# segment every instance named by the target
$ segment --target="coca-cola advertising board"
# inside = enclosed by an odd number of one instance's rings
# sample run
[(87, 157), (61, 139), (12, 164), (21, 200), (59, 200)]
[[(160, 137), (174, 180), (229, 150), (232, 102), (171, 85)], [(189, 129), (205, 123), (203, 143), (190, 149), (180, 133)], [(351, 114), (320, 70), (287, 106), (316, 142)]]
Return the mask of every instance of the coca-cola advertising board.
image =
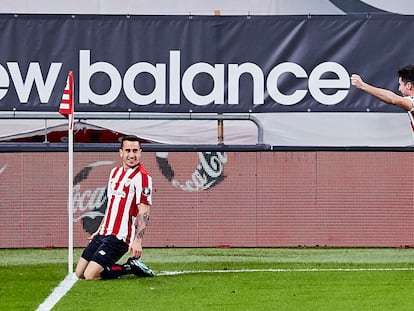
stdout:
[[(217, 247), (334, 246), (401, 246), (414, 245), (412, 226), (414, 219), (412, 212), (413, 155), (407, 152), (338, 152), (332, 151), (282, 152), (144, 152), (140, 161), (153, 176), (154, 188), (150, 222), (144, 240), (144, 247)], [(63, 152), (14, 152), (0, 154), (0, 248), (45, 247), (68, 247), (68, 171), (67, 154)], [(85, 247), (89, 235), (95, 231), (106, 208), (106, 186), (110, 169), (120, 163), (118, 152), (74, 152), (74, 204), (73, 209), (74, 229), (74, 246)]]

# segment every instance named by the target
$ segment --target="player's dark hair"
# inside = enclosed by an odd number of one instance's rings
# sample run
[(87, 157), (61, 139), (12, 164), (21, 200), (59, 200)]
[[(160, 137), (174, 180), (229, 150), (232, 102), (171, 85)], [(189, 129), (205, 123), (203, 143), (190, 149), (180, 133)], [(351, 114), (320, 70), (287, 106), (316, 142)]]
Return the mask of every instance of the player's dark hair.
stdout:
[(122, 150), (123, 146), (124, 141), (137, 141), (139, 144), (140, 146), (140, 141), (138, 137), (134, 135), (125, 135), (127, 136), (123, 136), (121, 140), (121, 145), (120, 147)]
[(399, 69), (398, 72), (398, 76), (402, 78), (401, 79), (404, 83), (410, 82), (414, 83), (414, 65), (410, 64)]

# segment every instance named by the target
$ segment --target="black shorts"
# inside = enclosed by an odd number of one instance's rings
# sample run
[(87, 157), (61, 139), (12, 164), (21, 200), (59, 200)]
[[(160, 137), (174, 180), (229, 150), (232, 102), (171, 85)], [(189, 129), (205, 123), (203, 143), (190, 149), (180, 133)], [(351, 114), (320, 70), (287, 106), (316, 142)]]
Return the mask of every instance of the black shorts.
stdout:
[(118, 239), (114, 236), (108, 236), (96, 235), (84, 250), (81, 257), (88, 261), (93, 261), (97, 263), (103, 267), (110, 267), (114, 265), (128, 250), (128, 245), (123, 241)]

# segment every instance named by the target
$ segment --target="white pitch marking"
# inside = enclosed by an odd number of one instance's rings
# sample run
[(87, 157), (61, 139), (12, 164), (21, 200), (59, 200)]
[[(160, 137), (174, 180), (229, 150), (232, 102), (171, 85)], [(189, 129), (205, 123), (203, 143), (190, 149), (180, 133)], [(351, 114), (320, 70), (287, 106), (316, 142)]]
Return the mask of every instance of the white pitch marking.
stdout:
[(50, 311), (55, 305), (72, 287), (75, 284), (78, 279), (74, 273), (70, 274), (68, 274), (64, 280), (60, 283), (46, 299), (42, 304), (40, 304), (36, 311)]
[[(414, 271), (414, 268), (325, 268), (303, 268), (301, 269), (249, 269), (227, 270), (194, 270), (172, 271), (162, 271), (156, 274), (159, 276), (171, 276), (187, 274), (214, 273), (239, 273), (270, 272), (275, 272), (279, 273), (288, 272), (355, 272), (378, 271)], [(73, 273), (66, 276), (66, 277), (54, 290), (46, 299), (42, 304), (40, 304), (36, 311), (50, 311), (56, 304), (72, 287), (78, 279), (74, 273)]]
[(249, 273), (258, 272), (275, 272), (279, 273), (288, 272), (357, 272), (380, 271), (414, 271), (414, 268), (405, 268), (309, 268), (287, 269), (251, 269), (229, 270), (195, 270), (173, 271), (162, 271), (156, 274), (159, 276), (170, 276), (188, 274), (211, 273), (240, 273), (251, 272)]

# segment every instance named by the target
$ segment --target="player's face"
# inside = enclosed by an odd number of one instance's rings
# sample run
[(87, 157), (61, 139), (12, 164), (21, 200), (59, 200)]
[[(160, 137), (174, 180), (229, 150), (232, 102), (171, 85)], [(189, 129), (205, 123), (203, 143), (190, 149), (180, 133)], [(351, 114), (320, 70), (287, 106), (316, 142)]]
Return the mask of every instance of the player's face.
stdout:
[(411, 82), (404, 82), (400, 76), (399, 81), (399, 90), (402, 94), (403, 96), (407, 96), (411, 95), (411, 94), (413, 87), (413, 83)]
[(125, 169), (132, 168), (138, 165), (140, 160), (141, 155), (141, 151), (139, 142), (135, 141), (124, 141), (123, 144), (122, 149), (120, 149), (120, 156), (122, 159), (122, 164), (124, 168)]

